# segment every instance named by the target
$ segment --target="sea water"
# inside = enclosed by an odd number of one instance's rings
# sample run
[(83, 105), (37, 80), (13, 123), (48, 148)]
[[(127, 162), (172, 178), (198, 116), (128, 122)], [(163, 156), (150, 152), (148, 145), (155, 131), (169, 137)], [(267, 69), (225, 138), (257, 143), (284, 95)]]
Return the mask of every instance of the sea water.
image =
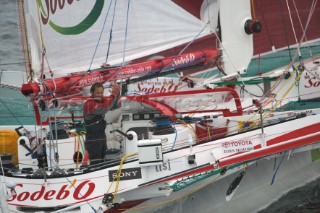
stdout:
[[(24, 69), (24, 62), (21, 57), (20, 44), (20, 37), (19, 32), (18, 21), (17, 4), (15, 0), (0, 0), (0, 71), (5, 72)], [(277, 201), (272, 204), (268, 207), (259, 213), (273, 213), (277, 212), (282, 213), (301, 213), (299, 212), (307, 213), (320, 212), (320, 178), (310, 183), (303, 187), (294, 190), (288, 193)], [(1, 76), (0, 78), (0, 84), (1, 82)]]

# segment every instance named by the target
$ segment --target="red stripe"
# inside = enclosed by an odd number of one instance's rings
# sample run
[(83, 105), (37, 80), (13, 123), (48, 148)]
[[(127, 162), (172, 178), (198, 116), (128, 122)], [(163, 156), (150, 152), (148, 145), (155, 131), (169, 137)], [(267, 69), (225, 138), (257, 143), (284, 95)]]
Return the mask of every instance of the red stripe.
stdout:
[(317, 136), (313, 136), (295, 141), (290, 143), (280, 145), (257, 151), (253, 153), (249, 153), (245, 155), (239, 156), (231, 159), (223, 160), (224, 161), (218, 163), (219, 167), (225, 167), (234, 164), (248, 161), (266, 156), (277, 153), (296, 148), (314, 143), (319, 142), (320, 142), (320, 135), (315, 135)]
[(315, 124), (295, 130), (283, 135), (270, 140), (268, 140), (267, 144), (268, 146), (271, 145), (277, 144), (281, 142), (290, 140), (296, 138), (297, 138), (308, 135), (314, 133), (319, 132), (320, 130), (320, 123), (317, 123)]

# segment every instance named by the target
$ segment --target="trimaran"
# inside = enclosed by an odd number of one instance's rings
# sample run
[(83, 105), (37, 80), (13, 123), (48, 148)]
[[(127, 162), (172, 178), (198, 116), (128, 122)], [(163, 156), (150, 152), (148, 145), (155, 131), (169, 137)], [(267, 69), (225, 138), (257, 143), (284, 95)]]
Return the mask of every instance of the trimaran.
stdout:
[[(288, 190), (319, 176), (320, 118), (319, 94), (320, 90), (320, 60), (317, 56), (320, 14), (318, 1), (207, 0), (201, 1), (158, 0), (154, 1), (107, 0), (85, 1), (62, 0), (30, 1), (17, 0), (27, 74), (27, 79), (20, 88), (23, 95), (28, 98), (35, 124), (2, 125), (0, 134), (4, 142), (1, 158), (1, 212), (28, 212), (32, 211), (55, 212), (149, 212), (163, 210), (190, 212), (242, 212), (257, 211)], [(107, 88), (116, 82), (122, 86), (121, 107), (106, 113), (108, 150), (105, 163), (90, 166), (84, 148), (86, 130), (83, 123), (82, 106), (89, 97), (88, 89), (95, 82), (103, 82)], [(284, 64), (276, 61), (287, 49), (290, 57)], [(1, 97), (1, 104), (12, 114), (12, 109)], [(6, 84), (1, 87), (5, 92)], [(19, 117), (13, 113), (12, 118)]]

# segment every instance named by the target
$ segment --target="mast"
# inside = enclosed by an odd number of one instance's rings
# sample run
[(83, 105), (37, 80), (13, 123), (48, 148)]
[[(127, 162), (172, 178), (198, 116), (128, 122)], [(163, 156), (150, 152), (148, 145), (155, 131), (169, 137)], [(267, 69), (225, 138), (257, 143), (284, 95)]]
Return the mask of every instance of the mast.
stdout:
[(28, 46), (28, 41), (26, 29), (25, 19), (24, 6), (23, 8), (24, 2), (24, 0), (17, 0), (18, 9), (19, 19), (20, 28), (22, 36), (21, 41), (22, 39), (22, 50), (21, 50), (24, 56), (25, 62), (26, 73), (27, 77), (27, 81), (29, 81), (31, 78), (31, 71), (32, 73), (31, 67), (31, 63)]

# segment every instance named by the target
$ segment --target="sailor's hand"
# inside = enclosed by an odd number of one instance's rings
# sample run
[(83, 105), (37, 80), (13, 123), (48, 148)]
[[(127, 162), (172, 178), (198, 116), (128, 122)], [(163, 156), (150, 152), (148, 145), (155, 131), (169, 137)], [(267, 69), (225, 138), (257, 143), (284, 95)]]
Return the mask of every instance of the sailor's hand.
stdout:
[(111, 89), (111, 94), (116, 95), (114, 96), (119, 96), (120, 92), (120, 86), (118, 84), (114, 84)]

